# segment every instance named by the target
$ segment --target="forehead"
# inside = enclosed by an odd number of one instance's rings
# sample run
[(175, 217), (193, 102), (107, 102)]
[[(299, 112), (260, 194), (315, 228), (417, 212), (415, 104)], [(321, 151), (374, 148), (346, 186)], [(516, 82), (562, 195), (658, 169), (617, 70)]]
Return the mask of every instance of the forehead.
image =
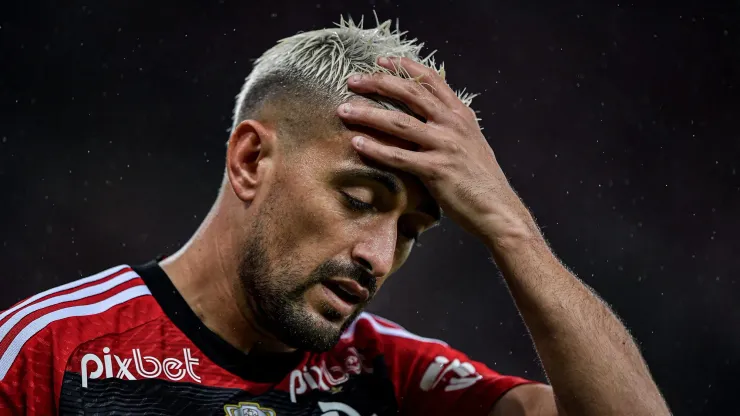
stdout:
[[(359, 125), (348, 125), (343, 123), (335, 114), (335, 118), (340, 126), (339, 131), (335, 131), (329, 135), (328, 145), (336, 152), (336, 156), (346, 161), (350, 161), (374, 166), (401, 176), (408, 176), (408, 173), (384, 166), (366, 158), (361, 158), (360, 156), (351, 145), (351, 138), (360, 135), (368, 137), (387, 145), (397, 147), (408, 150), (417, 150), (419, 146), (414, 143), (368, 127)], [(364, 97), (359, 96), (355, 96), (347, 101), (360, 105), (369, 106), (381, 109), (384, 109), (380, 104)]]
[[(367, 127), (355, 125), (345, 125), (340, 122), (341, 128), (327, 133), (323, 139), (315, 141), (315, 151), (319, 152), (315, 160), (320, 165), (319, 169), (326, 175), (338, 175), (345, 171), (350, 171), (357, 168), (370, 167), (386, 172), (396, 177), (401, 186), (400, 193), (405, 195), (409, 203), (419, 207), (422, 211), (433, 212), (433, 216), (439, 220), (439, 207), (419, 178), (407, 172), (389, 167), (371, 159), (360, 155), (351, 144), (351, 138), (360, 135), (367, 137), (389, 146), (393, 146), (412, 151), (419, 148), (416, 144)], [(377, 107), (381, 107), (376, 103), (363, 99), (363, 104), (370, 103)]]

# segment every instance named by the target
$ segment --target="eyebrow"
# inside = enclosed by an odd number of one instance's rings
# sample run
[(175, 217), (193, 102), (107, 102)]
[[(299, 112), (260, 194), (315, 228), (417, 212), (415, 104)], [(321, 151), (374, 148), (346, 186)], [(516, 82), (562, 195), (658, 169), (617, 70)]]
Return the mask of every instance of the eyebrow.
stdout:
[[(379, 169), (367, 166), (359, 167), (360, 166), (340, 170), (338, 173), (343, 176), (355, 179), (363, 179), (372, 181), (378, 183), (387, 189), (392, 195), (399, 195), (403, 187), (401, 182), (396, 175)], [(436, 223), (440, 222), (442, 214), (439, 205), (432, 198), (425, 198), (419, 206), (418, 210), (432, 217)]]

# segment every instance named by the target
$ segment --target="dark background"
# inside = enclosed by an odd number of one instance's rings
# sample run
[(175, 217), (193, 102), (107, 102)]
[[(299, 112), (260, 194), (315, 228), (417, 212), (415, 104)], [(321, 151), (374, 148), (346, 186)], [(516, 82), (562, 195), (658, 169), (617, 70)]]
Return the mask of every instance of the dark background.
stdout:
[[(740, 243), (740, 130), (737, 126), (740, 55), (739, 3), (658, 4), (500, 1), (412, 2), (364, 1), (346, 7), (343, 1), (277, 2), (218, 1), (178, 2), (3, 2), (0, 11), (0, 216), (1, 309), (32, 294), (121, 263), (140, 264), (160, 253), (172, 253), (189, 238), (214, 200), (223, 169), (224, 147), (235, 97), (254, 59), (281, 37), (334, 24), (342, 13), (374, 21), (373, 8), (382, 20), (400, 18), (401, 28), (420, 39), (444, 61), (452, 86), (482, 93), (474, 102), (488, 137), (513, 185), (533, 211), (556, 252), (575, 273), (593, 287), (615, 308), (639, 342), (655, 377), (676, 415), (734, 414), (740, 373)], [(425, 236), (407, 264), (383, 289), (370, 309), (424, 336), (440, 338), (499, 371), (544, 380), (530, 340), (485, 247), (448, 220)]]

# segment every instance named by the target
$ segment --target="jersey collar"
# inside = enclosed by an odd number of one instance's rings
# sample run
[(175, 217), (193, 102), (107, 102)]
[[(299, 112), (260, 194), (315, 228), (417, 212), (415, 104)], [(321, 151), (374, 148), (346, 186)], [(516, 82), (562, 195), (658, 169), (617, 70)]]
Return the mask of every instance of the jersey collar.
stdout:
[(299, 351), (288, 353), (267, 353), (263, 352), (247, 354), (234, 347), (204, 325), (177, 290), (164, 270), (159, 266), (157, 261), (152, 261), (143, 265), (131, 267), (142, 278), (165, 314), (179, 330), (183, 332), (197, 348), (213, 362), (228, 371), (246, 380), (257, 382), (275, 383), (280, 381), (299, 365), (307, 353), (303, 351)]

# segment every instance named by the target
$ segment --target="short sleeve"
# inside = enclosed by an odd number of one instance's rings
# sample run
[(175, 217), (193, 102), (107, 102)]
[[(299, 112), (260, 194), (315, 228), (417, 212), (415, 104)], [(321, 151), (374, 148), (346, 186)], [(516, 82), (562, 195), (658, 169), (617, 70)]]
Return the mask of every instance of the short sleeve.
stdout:
[(388, 368), (388, 375), (394, 386), (400, 414), (406, 415), (457, 414), (469, 416), (488, 416), (495, 404), (504, 394), (514, 387), (538, 382), (518, 377), (501, 374), (439, 340), (422, 337), (407, 331), (396, 324), (374, 315), (365, 313), (357, 323), (356, 333), (362, 332), (371, 337), (378, 343), (377, 348), (382, 354)]
[(22, 332), (15, 331), (0, 331), (0, 387), (0, 415), (39, 415), (55, 413), (52, 373), (52, 355), (50, 351), (50, 343), (47, 337), (48, 331), (41, 331), (21, 344), (10, 342), (18, 338), (16, 332), (23, 336)]
[(403, 351), (397, 363), (406, 374), (407, 380), (401, 399), (402, 414), (415, 415), (442, 414), (489, 415), (495, 403), (507, 392), (514, 387), (536, 382), (519, 377), (500, 374), (480, 362), (471, 359), (463, 353), (448, 346), (432, 342), (423, 342), (418, 344), (411, 355), (408, 351)]

